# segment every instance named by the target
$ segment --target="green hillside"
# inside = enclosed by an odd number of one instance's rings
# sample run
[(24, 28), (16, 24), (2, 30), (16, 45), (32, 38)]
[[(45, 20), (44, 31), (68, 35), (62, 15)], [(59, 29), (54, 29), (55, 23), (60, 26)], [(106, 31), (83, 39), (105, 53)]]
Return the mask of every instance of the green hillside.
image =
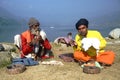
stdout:
[(0, 26), (4, 26), (13, 25), (21, 25), (25, 23), (26, 21), (23, 19), (19, 17), (17, 17), (6, 10), (4, 8), (0, 7)]
[(8, 18), (0, 17), (0, 26), (4, 26), (13, 25), (19, 25), (20, 23), (13, 19)]
[(105, 15), (104, 15), (97, 17), (93, 18), (91, 22), (93, 23), (90, 25), (94, 26), (99, 27), (101, 26), (102, 29), (102, 27), (107, 28), (112, 27), (110, 28), (120, 27), (120, 11), (117, 12), (113, 13), (112, 13)]

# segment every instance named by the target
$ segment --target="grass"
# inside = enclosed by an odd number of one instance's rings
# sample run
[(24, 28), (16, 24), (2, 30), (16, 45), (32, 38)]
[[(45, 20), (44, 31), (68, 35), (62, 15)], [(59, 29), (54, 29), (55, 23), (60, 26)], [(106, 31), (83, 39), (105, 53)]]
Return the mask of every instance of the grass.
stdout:
[(1, 68), (0, 71), (0, 80), (119, 80), (120, 78), (120, 52), (119, 54), (120, 48), (119, 49), (120, 45), (120, 44), (111, 44), (107, 45), (106, 50), (111, 50), (115, 52), (116, 56), (114, 64), (111, 66), (101, 70), (101, 73), (97, 74), (87, 74), (83, 73), (83, 69), (77, 64), (79, 63), (73, 62), (65, 62), (62, 60), (58, 58), (59, 53), (60, 54), (67, 53), (73, 53), (73, 51), (72, 47), (64, 47), (64, 48), (58, 45), (59, 46), (57, 46), (53, 44), (52, 45), (52, 50), (55, 56), (55, 58), (53, 59), (49, 59), (46, 61), (51, 60), (55, 60), (63, 62), (64, 65), (63, 66), (53, 65), (40, 65), (42, 64), (35, 66), (27, 66), (27, 67), (26, 71), (20, 74), (12, 75), (7, 74), (6, 71), (6, 67)]
[(8, 65), (12, 63), (9, 61), (3, 60), (0, 65), (0, 68), (6, 67)]

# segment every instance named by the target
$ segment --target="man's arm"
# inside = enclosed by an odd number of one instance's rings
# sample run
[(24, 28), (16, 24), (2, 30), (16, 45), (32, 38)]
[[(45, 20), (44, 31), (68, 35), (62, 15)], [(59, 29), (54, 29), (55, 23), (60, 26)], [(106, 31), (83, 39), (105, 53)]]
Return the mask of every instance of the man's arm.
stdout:
[(106, 47), (106, 43), (107, 43), (105, 39), (106, 38), (103, 38), (100, 32), (98, 32), (98, 36), (100, 41), (100, 49), (102, 49)]
[(73, 46), (73, 49), (76, 50), (81, 50), (81, 45), (82, 47), (80, 36), (77, 34), (75, 37), (75, 46)]

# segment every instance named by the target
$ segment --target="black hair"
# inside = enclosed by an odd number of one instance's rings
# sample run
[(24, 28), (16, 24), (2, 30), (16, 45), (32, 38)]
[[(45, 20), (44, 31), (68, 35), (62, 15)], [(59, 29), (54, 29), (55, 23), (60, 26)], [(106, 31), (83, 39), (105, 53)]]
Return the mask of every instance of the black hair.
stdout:
[(78, 21), (75, 26), (76, 26), (77, 31), (79, 29), (77, 28), (81, 25), (85, 25), (88, 29), (88, 24), (89, 24), (88, 20), (84, 18), (82, 18), (79, 20)]
[(70, 32), (66, 35), (72, 35), (72, 33)]

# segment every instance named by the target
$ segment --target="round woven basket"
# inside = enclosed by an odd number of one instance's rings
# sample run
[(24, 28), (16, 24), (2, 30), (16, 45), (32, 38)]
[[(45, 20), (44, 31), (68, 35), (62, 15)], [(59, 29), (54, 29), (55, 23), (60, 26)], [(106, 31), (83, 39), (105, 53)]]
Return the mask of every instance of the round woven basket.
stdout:
[(101, 71), (99, 67), (93, 66), (84, 66), (83, 71), (84, 73), (91, 74), (97, 74), (101, 72), (99, 71)]
[(26, 69), (25, 65), (19, 64), (15, 64), (13, 65), (7, 66), (6, 72), (9, 74), (18, 74), (24, 72)]

